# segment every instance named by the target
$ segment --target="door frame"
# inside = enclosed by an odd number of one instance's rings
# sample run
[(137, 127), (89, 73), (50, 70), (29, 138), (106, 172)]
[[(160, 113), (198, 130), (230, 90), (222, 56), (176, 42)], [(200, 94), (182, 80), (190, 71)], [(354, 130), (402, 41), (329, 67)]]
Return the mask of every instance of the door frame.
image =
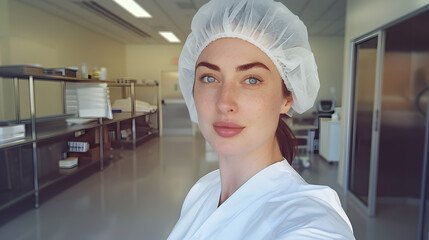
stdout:
[[(378, 159), (379, 137), (381, 105), (382, 89), (382, 82), (385, 35), (384, 30), (379, 30), (355, 39), (350, 42), (349, 66), (348, 83), (349, 88), (347, 90), (347, 105), (351, 106), (347, 111), (345, 115), (346, 143), (344, 152), (346, 161), (343, 167), (343, 189), (356, 205), (369, 216), (374, 216), (376, 209), (377, 180), (378, 170)], [(361, 202), (349, 189), (349, 171), (351, 160), (350, 158), (353, 157), (352, 138), (355, 128), (353, 125), (355, 116), (355, 91), (356, 85), (355, 80), (356, 68), (355, 70), (356, 52), (356, 46), (360, 43), (375, 37), (378, 37), (377, 42), (377, 49), (376, 72), (375, 81), (374, 100), (372, 126), (372, 132), (370, 169), (368, 195), (368, 206)]]
[[(429, 3), (405, 15), (384, 24), (354, 39), (349, 42), (349, 52), (348, 59), (349, 61), (347, 67), (348, 71), (346, 76), (347, 86), (350, 86), (345, 89), (346, 97), (343, 97), (344, 101), (344, 106), (352, 106), (352, 100), (353, 88), (352, 88), (354, 72), (353, 63), (354, 47), (354, 43), (366, 37), (378, 32), (378, 31), (382, 31), (396, 24), (406, 20), (428, 10), (429, 10)], [(348, 193), (349, 162), (349, 153), (351, 144), (350, 133), (351, 115), (352, 111), (351, 107), (344, 107), (343, 114), (345, 115), (342, 117), (344, 126), (345, 133), (343, 150), (342, 154), (343, 159), (342, 168), (342, 174), (341, 185), (343, 193)]]
[(425, 230), (427, 231), (429, 230), (425, 229), (426, 225), (426, 221), (428, 217), (426, 215), (427, 210), (426, 210), (429, 206), (427, 198), (428, 177), (428, 162), (429, 140), (429, 102), (428, 102), (426, 112), (426, 129), (425, 135), (424, 150), (423, 167), (421, 185), (421, 192), (419, 212), (418, 238), (420, 240), (424, 240), (425, 234)]

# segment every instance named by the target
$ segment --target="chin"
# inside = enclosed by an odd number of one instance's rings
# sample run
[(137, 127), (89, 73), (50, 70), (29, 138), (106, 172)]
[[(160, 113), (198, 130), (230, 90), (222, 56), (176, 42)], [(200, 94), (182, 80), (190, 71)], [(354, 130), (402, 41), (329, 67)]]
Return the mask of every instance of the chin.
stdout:
[(221, 137), (214, 131), (210, 129), (209, 131), (203, 131), (207, 129), (200, 129), (205, 139), (216, 152), (221, 155), (238, 156), (242, 155), (249, 152), (252, 147), (248, 145), (248, 140), (246, 140), (246, 136), (244, 134), (240, 134), (233, 137), (227, 138)]
[(230, 141), (233, 139), (220, 140), (216, 139), (216, 140), (211, 141), (207, 140), (211, 146), (219, 155), (238, 156), (242, 155), (248, 152), (248, 147), (247, 147), (243, 145), (243, 141), (238, 140), (234, 141)]

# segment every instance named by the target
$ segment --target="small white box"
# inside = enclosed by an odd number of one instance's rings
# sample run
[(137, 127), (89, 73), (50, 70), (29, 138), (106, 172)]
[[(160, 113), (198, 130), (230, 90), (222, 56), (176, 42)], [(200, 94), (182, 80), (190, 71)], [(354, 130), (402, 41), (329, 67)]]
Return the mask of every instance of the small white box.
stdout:
[(90, 146), (88, 142), (79, 142), (69, 141), (68, 144), (69, 148), (69, 152), (86, 152), (88, 151)]
[(78, 164), (78, 157), (69, 157), (65, 159), (59, 161), (59, 167), (62, 168), (72, 168), (77, 166)]
[(14, 125), (0, 126), (0, 142), (5, 141), (16, 140), (14, 139), (24, 138), (25, 136), (25, 125), (23, 124), (19, 124), (21, 125)]

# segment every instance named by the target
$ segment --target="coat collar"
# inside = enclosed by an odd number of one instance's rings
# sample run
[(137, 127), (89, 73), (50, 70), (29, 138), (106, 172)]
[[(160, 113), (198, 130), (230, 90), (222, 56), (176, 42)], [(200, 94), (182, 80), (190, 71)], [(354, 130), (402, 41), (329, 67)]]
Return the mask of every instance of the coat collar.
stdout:
[[(280, 175), (285, 173), (277, 170), (284, 168), (284, 164), (288, 165), (287, 161), (283, 159), (283, 161), (275, 163), (265, 168), (256, 174), (245, 183), (235, 192), (220, 206), (216, 209), (214, 211), (194, 234), (192, 239), (197, 238), (202, 234), (212, 236), (219, 229), (212, 226), (219, 226), (220, 229), (230, 219), (238, 216), (255, 202), (267, 202), (277, 191), (281, 182), (278, 181)], [(216, 199), (209, 204), (218, 204), (220, 195), (220, 178), (218, 187), (219, 186), (216, 192), (215, 199)], [(213, 206), (207, 206), (211, 209), (216, 208)]]

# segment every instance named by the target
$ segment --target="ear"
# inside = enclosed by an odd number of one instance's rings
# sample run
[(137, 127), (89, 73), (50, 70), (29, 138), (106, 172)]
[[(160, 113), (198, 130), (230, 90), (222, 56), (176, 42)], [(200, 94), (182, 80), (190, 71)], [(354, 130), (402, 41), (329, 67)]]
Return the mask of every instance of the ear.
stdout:
[(282, 105), (280, 113), (282, 114), (286, 114), (291, 108), (293, 103), (293, 99), (292, 94), (289, 94), (289, 96), (284, 96), (283, 99)]

